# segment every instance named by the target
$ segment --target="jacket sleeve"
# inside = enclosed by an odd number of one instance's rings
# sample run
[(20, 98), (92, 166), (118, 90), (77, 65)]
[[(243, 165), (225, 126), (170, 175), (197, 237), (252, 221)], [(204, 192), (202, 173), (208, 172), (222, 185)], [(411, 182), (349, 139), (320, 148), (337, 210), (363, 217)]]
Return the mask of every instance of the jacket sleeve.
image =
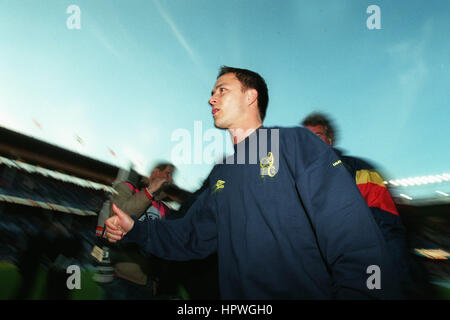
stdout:
[[(368, 169), (358, 168), (351, 168), (355, 173), (355, 181), (358, 187), (358, 188), (369, 207), (377, 208), (389, 214), (398, 216), (398, 212), (393, 200), (387, 188), (384, 183), (384, 180), (378, 172), (372, 168)], [(360, 160), (359, 163), (365, 163)]]
[(355, 170), (355, 178), (358, 188), (371, 211), (374, 218), (381, 230), (390, 250), (396, 252), (398, 261), (399, 264), (403, 258), (402, 251), (406, 250), (406, 245), (405, 241), (406, 237), (406, 232), (394, 202), (387, 188), (384, 183), (384, 180), (378, 172), (372, 168), (367, 170), (365, 169)]
[(147, 253), (157, 256), (164, 259), (183, 261), (181, 260), (201, 259), (208, 256), (217, 250), (217, 234), (216, 219), (210, 198), (209, 188), (200, 195), (187, 212), (183, 218), (172, 220), (154, 220), (148, 219), (144, 221), (140, 221), (133, 217), (135, 223), (133, 229), (121, 240), (127, 242), (135, 242)]
[[(392, 270), (393, 266), (388, 254), (386, 244), (372, 216), (353, 179), (332, 149), (322, 142), (308, 134), (297, 136), (296, 146), (304, 145), (303, 150), (296, 148), (295, 162), (295, 181), (301, 199), (314, 230), (321, 253), (331, 275), (333, 283), (333, 292), (336, 299), (364, 299), (371, 298), (386, 299), (399, 298), (399, 293), (398, 281), (393, 276)], [(374, 266), (381, 272), (373, 271)]]
[[(123, 182), (119, 182), (115, 187), (117, 193), (112, 196), (112, 202), (116, 204), (119, 208), (129, 215), (132, 216), (138, 217), (144, 213), (148, 207), (152, 204), (152, 200), (148, 197), (144, 191), (139, 192), (133, 194), (133, 191), (130, 186)], [(115, 215), (111, 208), (110, 212), (110, 216)]]
[(355, 181), (358, 188), (371, 211), (374, 218), (382, 233), (394, 263), (396, 270), (396, 274), (402, 281), (402, 286), (407, 287), (410, 276), (409, 273), (406, 239), (406, 232), (394, 202), (389, 191), (384, 183), (384, 180), (379, 172), (374, 169), (372, 165), (362, 159), (351, 157), (345, 157), (349, 163), (348, 169), (354, 174)]

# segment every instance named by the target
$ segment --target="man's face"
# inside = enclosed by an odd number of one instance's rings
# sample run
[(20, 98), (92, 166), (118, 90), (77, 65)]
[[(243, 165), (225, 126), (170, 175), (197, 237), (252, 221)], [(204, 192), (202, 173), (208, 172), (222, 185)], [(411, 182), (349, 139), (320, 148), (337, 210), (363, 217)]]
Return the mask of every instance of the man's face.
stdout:
[(166, 166), (166, 167), (164, 170), (154, 169), (150, 177), (150, 180), (152, 180), (155, 178), (165, 178), (168, 182), (173, 183), (173, 179), (172, 176), (174, 169), (174, 167), (170, 166)]
[(226, 129), (235, 129), (244, 127), (240, 124), (244, 121), (248, 109), (247, 106), (247, 93), (242, 91), (242, 86), (240, 82), (236, 77), (234, 73), (227, 73), (218, 78), (213, 88), (211, 98), (209, 99), (209, 103), (212, 107), (212, 111), (214, 119), (214, 123), (217, 128)]
[(322, 125), (318, 125), (314, 126), (304, 126), (308, 129), (314, 133), (318, 136), (326, 143), (331, 146), (332, 146), (332, 140), (326, 135), (326, 131)]

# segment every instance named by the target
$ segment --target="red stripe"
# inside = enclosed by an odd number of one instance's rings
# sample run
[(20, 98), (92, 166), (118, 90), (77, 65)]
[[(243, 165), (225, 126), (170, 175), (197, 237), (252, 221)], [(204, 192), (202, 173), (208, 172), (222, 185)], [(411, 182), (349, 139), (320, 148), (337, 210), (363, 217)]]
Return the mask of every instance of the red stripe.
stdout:
[(160, 213), (160, 217), (163, 218), (164, 218), (165, 214), (166, 214), (164, 205), (161, 202), (161, 204), (155, 201), (153, 201), (152, 204), (152, 206), (156, 208)]
[(100, 236), (101, 237), (103, 233), (104, 227), (102, 226), (97, 226), (96, 229), (96, 236)]
[(161, 204), (160, 207), (161, 218), (164, 218), (166, 213), (165, 208), (163, 204)]
[(373, 183), (368, 182), (370, 183), (358, 184), (358, 187), (369, 207), (376, 207), (380, 209), (391, 213), (398, 216), (398, 212), (394, 203), (391, 197), (387, 188), (383, 186), (383, 187)]
[(144, 188), (144, 190), (146, 197), (150, 200), (152, 200), (153, 197), (151, 196), (147, 189), (148, 188)]
[[(127, 182), (123, 182), (126, 183), (135, 193), (139, 193), (140, 191), (140, 190), (136, 188), (131, 184)], [(150, 194), (146, 188), (144, 188), (144, 190), (146, 197), (150, 200), (152, 200), (153, 197)]]
[(123, 182), (128, 185), (132, 190), (133, 191), (136, 193), (139, 193), (140, 190), (134, 187), (131, 183), (127, 182)]

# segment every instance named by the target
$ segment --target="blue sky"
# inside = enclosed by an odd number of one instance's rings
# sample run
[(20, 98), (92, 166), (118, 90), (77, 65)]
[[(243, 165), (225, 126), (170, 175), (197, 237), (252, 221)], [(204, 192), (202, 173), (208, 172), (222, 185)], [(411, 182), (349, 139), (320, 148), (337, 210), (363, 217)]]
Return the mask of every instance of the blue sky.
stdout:
[[(141, 173), (146, 174), (156, 159), (172, 160), (172, 153), (178, 142), (172, 139), (175, 131), (183, 129), (190, 133), (194, 145), (194, 125), (200, 123), (203, 133), (215, 131), (228, 143), (226, 134), (214, 129), (208, 99), (220, 65), (227, 65), (251, 69), (261, 74), (269, 86), (270, 100), (265, 125), (295, 126), (310, 112), (318, 110), (331, 114), (340, 131), (339, 146), (350, 154), (370, 159), (381, 168), (386, 178), (400, 178), (449, 172), (449, 111), (450, 1), (350, 1), (186, 0), (123, 1), (61, 0), (24, 1), (0, 0), (0, 125), (125, 168), (132, 162)], [(207, 175), (213, 164), (180, 165), (174, 181), (189, 189), (195, 189)], [(365, 10), (371, 5), (380, 6), (381, 29), (368, 30), (366, 20), (372, 15)], [(65, 11), (71, 4), (80, 7), (80, 29), (69, 29), (66, 23), (71, 14)]]

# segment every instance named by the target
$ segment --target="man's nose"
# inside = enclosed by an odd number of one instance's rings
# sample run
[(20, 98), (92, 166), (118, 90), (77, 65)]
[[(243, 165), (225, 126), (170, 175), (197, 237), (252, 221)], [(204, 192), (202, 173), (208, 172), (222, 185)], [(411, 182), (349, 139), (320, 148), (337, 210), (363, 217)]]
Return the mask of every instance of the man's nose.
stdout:
[(212, 107), (213, 106), (217, 103), (217, 100), (215, 96), (211, 96), (211, 98), (209, 99), (209, 103)]

